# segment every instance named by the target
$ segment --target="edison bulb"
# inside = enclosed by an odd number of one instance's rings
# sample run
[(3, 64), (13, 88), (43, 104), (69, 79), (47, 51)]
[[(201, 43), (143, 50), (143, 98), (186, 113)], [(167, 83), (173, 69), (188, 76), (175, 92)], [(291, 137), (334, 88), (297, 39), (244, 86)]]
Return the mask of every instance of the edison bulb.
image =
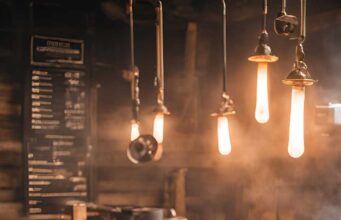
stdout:
[(154, 121), (153, 134), (153, 135), (159, 144), (161, 144), (163, 142), (163, 138), (164, 122), (164, 115), (162, 114), (156, 114)]
[(290, 124), (288, 150), (289, 155), (294, 158), (297, 158), (303, 155), (304, 151), (304, 109), (305, 91), (304, 87), (293, 87), (292, 90), (291, 105)]
[(131, 141), (135, 140), (138, 136), (139, 138), (140, 133), (139, 132), (139, 124), (137, 122), (133, 121), (131, 125)]
[(231, 144), (229, 130), (229, 126), (227, 117), (223, 116), (219, 116), (221, 117), (218, 117), (218, 143), (219, 153), (223, 155), (227, 155), (230, 154), (231, 150)]
[(269, 112), (268, 95), (267, 74), (267, 63), (258, 63), (257, 84), (257, 92), (256, 105), (255, 116), (256, 120), (260, 123), (264, 123), (268, 122), (269, 118)]

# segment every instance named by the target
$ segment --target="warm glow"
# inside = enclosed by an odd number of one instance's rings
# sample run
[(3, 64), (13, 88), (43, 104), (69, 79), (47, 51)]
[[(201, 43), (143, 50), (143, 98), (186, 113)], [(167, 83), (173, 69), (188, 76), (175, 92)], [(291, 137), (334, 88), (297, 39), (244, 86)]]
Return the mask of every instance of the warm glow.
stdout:
[(257, 92), (255, 116), (256, 120), (260, 123), (264, 123), (268, 122), (269, 118), (269, 111), (268, 96), (267, 75), (267, 63), (258, 63), (257, 85)]
[(139, 138), (139, 124), (135, 122), (132, 122), (131, 127), (131, 141), (135, 140), (138, 136)]
[(303, 155), (304, 151), (304, 104), (305, 94), (304, 87), (293, 87), (292, 90), (291, 108), (290, 121), (289, 142), (288, 147), (288, 151), (290, 156), (294, 158), (297, 158)]
[(156, 114), (154, 121), (153, 135), (159, 144), (161, 144), (163, 141), (163, 136), (164, 120), (164, 115), (162, 114)]
[(224, 155), (228, 155), (231, 151), (231, 143), (230, 138), (228, 121), (227, 117), (221, 116), (223, 117), (218, 117), (218, 145), (220, 154)]

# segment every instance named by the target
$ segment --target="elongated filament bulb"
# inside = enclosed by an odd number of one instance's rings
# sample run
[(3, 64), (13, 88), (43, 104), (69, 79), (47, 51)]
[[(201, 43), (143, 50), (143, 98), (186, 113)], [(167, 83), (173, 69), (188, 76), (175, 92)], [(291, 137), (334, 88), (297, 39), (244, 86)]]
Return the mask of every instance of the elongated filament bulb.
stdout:
[(267, 63), (258, 63), (257, 84), (257, 92), (256, 105), (255, 116), (256, 120), (260, 123), (265, 123), (269, 121), (269, 112), (268, 95), (267, 74)]
[(230, 154), (231, 150), (231, 145), (229, 129), (228, 121), (227, 117), (223, 116), (219, 117), (218, 118), (218, 143), (219, 153), (223, 155), (227, 155)]
[(139, 132), (139, 124), (137, 122), (133, 121), (131, 125), (131, 141), (135, 140), (138, 136), (139, 138), (140, 133)]
[(164, 115), (162, 114), (156, 114), (154, 121), (153, 135), (159, 144), (160, 144), (163, 142), (163, 138), (164, 122)]
[(292, 87), (291, 107), (289, 135), (288, 152), (290, 156), (294, 158), (298, 158), (303, 155), (304, 151), (304, 109), (305, 91), (304, 87)]

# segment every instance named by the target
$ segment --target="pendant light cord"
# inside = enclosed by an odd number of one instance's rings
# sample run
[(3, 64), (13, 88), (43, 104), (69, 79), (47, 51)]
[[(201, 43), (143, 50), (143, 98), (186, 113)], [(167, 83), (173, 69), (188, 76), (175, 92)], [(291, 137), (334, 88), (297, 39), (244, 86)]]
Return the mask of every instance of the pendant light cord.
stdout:
[(131, 68), (130, 66), (131, 72), (131, 92), (132, 106), (132, 110), (133, 118), (134, 122), (138, 122), (139, 108), (140, 103), (139, 96), (139, 85), (138, 87), (139, 81), (139, 71), (137, 67), (135, 65), (135, 61), (134, 40), (134, 26), (133, 5), (133, 0), (129, 0), (129, 4), (130, 24), (130, 34), (131, 64)]
[(296, 47), (296, 67), (299, 68), (307, 69), (307, 66), (304, 61), (305, 55), (303, 45), (304, 42), (306, 37), (306, 0), (301, 0), (301, 16), (300, 20), (301, 24), (300, 29), (300, 35), (298, 39), (298, 44)]
[(157, 1), (156, 14), (156, 39), (157, 43), (156, 47), (157, 61), (157, 68), (155, 81), (155, 85), (157, 89), (157, 103), (163, 105), (164, 103), (164, 61), (163, 40), (163, 11), (162, 2), (159, 0)]
[(223, 10), (223, 46), (223, 96), (227, 94), (227, 39), (226, 41), (227, 35), (227, 29), (226, 31), (227, 21), (226, 4), (225, 0), (222, 0)]
[(134, 25), (133, 8), (133, 0), (129, 0), (129, 5), (130, 21), (130, 43), (131, 49), (130, 47), (131, 51), (131, 68), (133, 69), (135, 66), (135, 56), (134, 52), (135, 54), (134, 47)]
[(267, 0), (263, 0), (263, 20), (262, 27), (262, 31), (266, 31), (267, 14), (268, 12), (268, 2)]

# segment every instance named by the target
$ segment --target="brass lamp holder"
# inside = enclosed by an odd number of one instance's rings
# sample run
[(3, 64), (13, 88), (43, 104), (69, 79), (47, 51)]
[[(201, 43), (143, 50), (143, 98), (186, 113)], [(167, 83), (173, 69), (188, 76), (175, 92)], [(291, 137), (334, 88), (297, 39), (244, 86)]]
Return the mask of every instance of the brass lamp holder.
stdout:
[(259, 36), (259, 41), (257, 46), (255, 49), (254, 54), (249, 57), (248, 60), (254, 62), (275, 62), (280, 58), (276, 57), (278, 56), (272, 55), (271, 47), (269, 45), (269, 36), (266, 30), (263, 30)]
[(157, 114), (170, 115), (170, 113), (167, 108), (163, 103), (158, 103), (155, 107), (153, 111), (156, 115)]
[(220, 106), (216, 112), (211, 114), (212, 117), (219, 117), (233, 115), (236, 113), (234, 104), (231, 98), (225, 93), (223, 93), (222, 96), (222, 101), (220, 105)]
[(132, 107), (133, 121), (137, 123), (139, 122), (139, 117), (138, 119), (139, 113), (140, 102), (139, 95), (139, 71), (137, 67), (135, 66), (131, 71), (131, 76), (132, 74), (131, 81), (131, 85), (132, 103)]
[(306, 35), (306, 0), (301, 0), (301, 22), (300, 35), (298, 39), (298, 43), (296, 47), (296, 57), (294, 65), (292, 70), (286, 78), (286, 79), (282, 80), (282, 82), (286, 85), (297, 87), (301, 87), (310, 86), (314, 84), (318, 80), (314, 80), (311, 76), (308, 70), (308, 68), (304, 60), (305, 56), (303, 45)]
[(258, 44), (255, 49), (254, 54), (249, 57), (248, 60), (254, 62), (267, 62), (265, 63), (272, 62), (276, 62), (279, 58), (276, 56), (272, 55), (271, 47), (269, 45), (269, 35), (266, 29), (266, 20), (268, 11), (268, 7), (267, 0), (263, 0), (263, 15), (262, 30), (258, 38), (259, 39)]
[(308, 68), (305, 62), (304, 61), (304, 55), (303, 46), (304, 45), (300, 44), (296, 47), (296, 60), (293, 66), (292, 70), (289, 74), (286, 79), (282, 80), (282, 81), (285, 85), (299, 87), (310, 86), (314, 84), (318, 80), (314, 80), (311, 76), (308, 70)]

